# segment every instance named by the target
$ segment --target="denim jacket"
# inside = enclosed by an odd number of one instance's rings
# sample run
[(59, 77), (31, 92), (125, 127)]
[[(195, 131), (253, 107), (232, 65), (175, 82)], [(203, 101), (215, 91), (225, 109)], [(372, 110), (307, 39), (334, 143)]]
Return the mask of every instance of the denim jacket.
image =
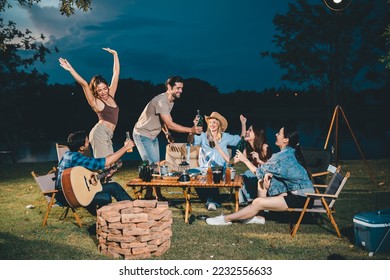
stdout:
[(266, 173), (271, 173), (273, 176), (271, 180), (270, 186), (268, 190), (268, 196), (274, 196), (282, 193), (305, 189), (314, 190), (313, 185), (305, 169), (297, 160), (295, 156), (295, 149), (288, 146), (284, 148), (284, 149), (277, 153), (273, 154), (271, 158), (265, 163), (260, 166), (256, 169), (256, 175), (258, 179), (263, 179)]

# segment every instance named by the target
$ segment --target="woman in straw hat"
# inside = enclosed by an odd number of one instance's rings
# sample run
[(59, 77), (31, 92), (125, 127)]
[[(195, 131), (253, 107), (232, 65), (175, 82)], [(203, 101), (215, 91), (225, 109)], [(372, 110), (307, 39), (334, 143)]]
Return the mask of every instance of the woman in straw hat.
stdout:
[[(222, 115), (217, 112), (212, 112), (210, 116), (206, 116), (205, 119), (207, 123), (207, 130), (199, 135), (195, 135), (193, 145), (200, 146), (199, 157), (198, 161), (199, 165), (199, 169), (202, 173), (206, 173), (208, 167), (223, 166), (225, 169), (228, 164), (230, 159), (228, 150), (228, 146), (236, 146), (239, 142), (242, 136), (238, 135), (232, 135), (226, 132), (225, 132), (228, 126), (228, 122)], [(219, 205), (220, 207), (219, 188), (195, 188), (201, 200), (206, 203), (206, 208), (210, 211), (216, 210)], [(242, 127), (246, 126), (244, 117), (241, 120)], [(245, 135), (245, 128), (241, 133)]]

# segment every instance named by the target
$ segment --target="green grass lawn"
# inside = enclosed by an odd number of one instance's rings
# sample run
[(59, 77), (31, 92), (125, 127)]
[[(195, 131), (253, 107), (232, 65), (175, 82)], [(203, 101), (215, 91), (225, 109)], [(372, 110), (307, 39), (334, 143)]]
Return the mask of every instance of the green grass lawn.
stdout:
[[(379, 253), (372, 257), (368, 257), (368, 251), (354, 245), (354, 227), (352, 219), (358, 213), (390, 208), (390, 159), (367, 161), (377, 182), (373, 183), (362, 160), (341, 162), (343, 171), (351, 171), (351, 176), (337, 201), (335, 218), (342, 233), (342, 238), (337, 237), (330, 223), (326, 220), (322, 223), (308, 214), (294, 239), (290, 236), (288, 228), (289, 213), (270, 213), (266, 215), (266, 225), (246, 225), (236, 224), (221, 227), (209, 226), (205, 222), (192, 217), (190, 224), (184, 224), (184, 202), (179, 188), (163, 188), (163, 194), (170, 199), (173, 216), (171, 247), (164, 255), (152, 259), (178, 260), (234, 260), (238, 259), (247, 260), (261, 259), (266, 260), (323, 260), (335, 256), (353, 260), (375, 259), (386, 260), (390, 259), (390, 253)], [(42, 228), (41, 224), (46, 208), (45, 201), (30, 173), (33, 169), (39, 174), (45, 174), (56, 162), (37, 163), (0, 164), (0, 203), (2, 207), (0, 223), (0, 260), (28, 260), (32, 259), (43, 260), (88, 260), (109, 259), (98, 252), (96, 237), (87, 229), (95, 223), (95, 218), (82, 208), (78, 211), (84, 224), (82, 230), (77, 226), (72, 215), (63, 221), (58, 220), (62, 209), (54, 208), (49, 218), (47, 227)], [(212, 216), (233, 211), (233, 202), (228, 200), (230, 191), (226, 190), (224, 194), (225, 200), (223, 207), (214, 212), (207, 212), (202, 204), (195, 197), (192, 206), (194, 215), (206, 214)], [(115, 179), (124, 187), (127, 180), (137, 176), (135, 162), (124, 162), (124, 166), (115, 174)], [(29, 204), (35, 205), (35, 209), (26, 209)], [(238, 170), (243, 170), (243, 166), (237, 166)], [(131, 196), (133, 190), (127, 189)]]

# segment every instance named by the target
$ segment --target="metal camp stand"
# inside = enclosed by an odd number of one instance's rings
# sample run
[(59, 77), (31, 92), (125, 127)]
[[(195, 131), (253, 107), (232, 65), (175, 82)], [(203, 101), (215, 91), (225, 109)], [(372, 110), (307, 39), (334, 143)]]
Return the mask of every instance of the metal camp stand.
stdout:
[(338, 131), (339, 117), (339, 113), (340, 111), (342, 115), (345, 122), (348, 127), (351, 134), (363, 160), (368, 170), (370, 176), (374, 184), (375, 180), (373, 176), (370, 168), (366, 160), (360, 147), (354, 134), (343, 110), (341, 106), (337, 105), (334, 110), (333, 116), (330, 125), (328, 133), (324, 147), (324, 149), (327, 149), (328, 143), (332, 129), (335, 122), (335, 144), (334, 142), (335, 150), (335, 165), (338, 166)]

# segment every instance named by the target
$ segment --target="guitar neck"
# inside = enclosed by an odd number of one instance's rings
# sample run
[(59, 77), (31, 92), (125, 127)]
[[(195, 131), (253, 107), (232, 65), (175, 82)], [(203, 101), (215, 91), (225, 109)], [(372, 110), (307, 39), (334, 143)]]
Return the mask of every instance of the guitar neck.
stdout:
[(99, 180), (103, 178), (104, 178), (110, 174), (110, 171), (114, 169), (115, 170), (121, 167), (122, 165), (122, 164), (121, 160), (119, 160), (107, 169), (106, 169), (102, 172), (97, 174), (96, 177), (97, 180)]

